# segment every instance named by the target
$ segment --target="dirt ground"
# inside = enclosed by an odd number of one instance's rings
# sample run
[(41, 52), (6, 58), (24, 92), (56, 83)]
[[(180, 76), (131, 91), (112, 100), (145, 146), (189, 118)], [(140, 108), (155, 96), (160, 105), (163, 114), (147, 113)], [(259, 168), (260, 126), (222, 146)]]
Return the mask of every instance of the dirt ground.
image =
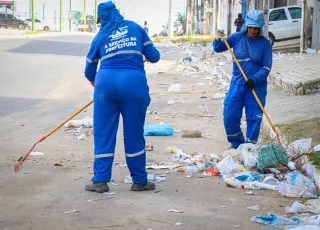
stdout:
[[(284, 198), (277, 192), (257, 190), (257, 195), (249, 196), (242, 190), (227, 188), (220, 177), (203, 178), (200, 172), (187, 179), (185, 173), (170, 173), (166, 175), (166, 181), (156, 184), (156, 191), (138, 192), (130, 192), (130, 185), (123, 182), (129, 173), (127, 167), (113, 166), (113, 183), (110, 183), (110, 188), (114, 195), (98, 194), (84, 191), (84, 186), (92, 178), (93, 146), (93, 139), (92, 135), (83, 140), (79, 140), (70, 132), (61, 129), (36, 147), (35, 151), (43, 152), (45, 156), (30, 156), (25, 162), (21, 171), (17, 173), (13, 173), (13, 166), (35, 141), (70, 114), (89, 101), (93, 90), (87, 85), (74, 81), (74, 76), (70, 76), (43, 101), (25, 111), (1, 117), (0, 147), (0, 230), (43, 229), (49, 230), (64, 229), (88, 229), (95, 227), (105, 229), (213, 229), (229, 230), (238, 227), (248, 230), (271, 229), (271, 228), (250, 222), (250, 217), (254, 215), (263, 215), (269, 212), (283, 214), (284, 207), (292, 203), (293, 199)], [(154, 145), (154, 151), (147, 152), (147, 162), (171, 162), (171, 154), (164, 151), (165, 147), (171, 146), (182, 148), (186, 153), (197, 152), (221, 154), (228, 148), (222, 122), (222, 110), (221, 99), (212, 99), (213, 95), (218, 92), (218, 84), (207, 85), (206, 74), (198, 74), (196, 78), (186, 77), (176, 68), (179, 49), (169, 44), (159, 44), (164, 59), (159, 64), (147, 64), (148, 79), (152, 101), (149, 110), (156, 110), (158, 114), (147, 116), (146, 124), (164, 122), (171, 125), (176, 129), (199, 129), (205, 137), (196, 139), (182, 138), (179, 132), (170, 137), (147, 137), (146, 140)], [(119, 126), (115, 162), (125, 163), (122, 132), (122, 125)], [(168, 93), (168, 87), (175, 82), (183, 84), (183, 91), (178, 93)], [(93, 116), (91, 107), (76, 117), (80, 119), (86, 116)], [(245, 207), (259, 205), (265, 210), (251, 211)], [(169, 208), (183, 210), (183, 214), (167, 212)], [(150, 173), (163, 174), (167, 170), (149, 170)], [(208, 106), (208, 112), (204, 113), (198, 106)], [(177, 104), (167, 105), (168, 100), (175, 100)], [(78, 210), (81, 212), (66, 214), (63, 212)], [(53, 166), (59, 162), (62, 166)], [(201, 96), (208, 97), (202, 100)], [(175, 223), (181, 223), (180, 227)]]

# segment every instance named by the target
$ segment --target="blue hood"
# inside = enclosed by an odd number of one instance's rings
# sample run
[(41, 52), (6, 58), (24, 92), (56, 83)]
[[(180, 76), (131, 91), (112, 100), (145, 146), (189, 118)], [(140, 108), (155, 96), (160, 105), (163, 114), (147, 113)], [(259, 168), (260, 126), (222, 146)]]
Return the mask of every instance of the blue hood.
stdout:
[(253, 10), (249, 11), (245, 19), (245, 22), (241, 30), (242, 33), (247, 33), (247, 27), (250, 26), (259, 27), (260, 29), (260, 36), (263, 35), (262, 27), (263, 27), (265, 23), (264, 22), (264, 16), (263, 11), (257, 10)]
[(100, 31), (111, 32), (115, 29), (116, 29), (118, 25), (122, 20), (123, 22), (123, 16), (121, 15), (120, 14), (119, 10), (117, 10), (115, 4), (110, 1), (108, 2), (101, 3), (98, 5), (98, 9), (97, 13), (99, 20), (100, 18), (101, 27)]

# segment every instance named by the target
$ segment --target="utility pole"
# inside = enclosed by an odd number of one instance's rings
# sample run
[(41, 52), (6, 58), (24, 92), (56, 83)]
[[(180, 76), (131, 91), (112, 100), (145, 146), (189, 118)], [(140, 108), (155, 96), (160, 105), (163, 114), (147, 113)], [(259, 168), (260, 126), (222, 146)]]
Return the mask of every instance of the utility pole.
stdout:
[(32, 15), (32, 31), (34, 31), (35, 22), (35, 18), (34, 5), (34, 0), (32, 0), (31, 8), (33, 9), (31, 11)]
[[(69, 14), (71, 12), (72, 8), (72, 0), (70, 0), (69, 3)], [(71, 32), (71, 18), (69, 18), (69, 32)]]
[(173, 38), (173, 28), (172, 13), (172, 0), (169, 0), (169, 12), (168, 27), (168, 38), (171, 39)]
[(63, 26), (63, 20), (62, 16), (63, 14), (62, 9), (63, 11), (62, 5), (63, 7), (62, 1), (64, 0), (60, 0), (60, 32), (62, 32), (62, 27), (63, 29), (62, 24)]
[(84, 16), (85, 14), (84, 24), (86, 24), (86, 4), (87, 6), (86, 0), (84, 0)]
[(228, 14), (227, 33), (228, 37), (231, 33), (231, 29), (232, 19), (232, 1), (230, 0), (228, 0)]
[(199, 0), (193, 0), (194, 4), (193, 5), (193, 23), (192, 34), (195, 34), (196, 33), (197, 23), (197, 1)]
[(192, 33), (192, 0), (187, 0), (187, 22), (186, 31), (186, 35), (190, 36)]
[(43, 12), (43, 22), (45, 19), (45, 15), (44, 17), (45, 12), (44, 14), (45, 8), (45, 4), (47, 3), (42, 3), (43, 5), (43, 10), (42, 8)]
[(264, 13), (264, 18), (265, 24), (263, 28), (263, 35), (267, 38), (268, 38), (269, 30), (269, 12), (270, 4), (270, 0), (264, 0), (263, 3), (262, 9)]
[(96, 32), (97, 28), (97, 8), (98, 4), (97, 6), (97, 0), (94, 0), (94, 29), (95, 27), (94, 31)]
[(306, 0), (303, 0), (302, 3), (302, 11), (301, 20), (302, 18), (301, 23), (301, 27), (300, 44), (300, 53), (303, 53), (303, 50), (305, 50), (305, 25), (306, 19), (305, 21), (306, 5)]

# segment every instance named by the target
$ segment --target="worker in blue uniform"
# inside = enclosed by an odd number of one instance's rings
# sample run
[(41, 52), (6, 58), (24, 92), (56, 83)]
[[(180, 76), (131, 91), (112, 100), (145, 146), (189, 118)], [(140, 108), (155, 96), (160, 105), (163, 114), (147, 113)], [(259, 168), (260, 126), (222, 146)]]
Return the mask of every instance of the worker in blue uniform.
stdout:
[[(143, 28), (134, 22), (123, 19), (116, 7), (111, 1), (99, 4), (98, 9), (98, 19), (101, 24), (100, 31), (93, 40), (86, 60), (85, 75), (94, 87), (94, 176), (91, 181), (86, 186), (84, 190), (98, 192), (105, 192), (109, 191), (108, 183), (111, 179), (111, 174), (115, 150), (117, 132), (119, 121), (119, 115), (121, 114), (123, 118), (124, 140), (126, 159), (133, 183), (130, 189), (134, 191), (151, 190), (155, 189), (155, 184), (147, 180), (145, 143), (144, 134), (144, 125), (147, 108), (150, 102), (149, 89), (144, 68), (144, 57), (150, 62), (155, 63), (159, 61), (160, 57), (160, 53), (155, 47)], [(97, 67), (100, 60), (100, 68), (97, 73)]]
[[(271, 70), (272, 64), (272, 49), (269, 40), (262, 35), (262, 28), (264, 24), (264, 16), (262, 11), (254, 10), (248, 12), (243, 26), (240, 32), (235, 33), (227, 37), (226, 39), (233, 51), (249, 80), (246, 82), (235, 62), (233, 62), (233, 74), (229, 89), (224, 100), (224, 124), (228, 141), (232, 144), (230, 148), (236, 148), (243, 143), (257, 143), (258, 140), (263, 113), (254, 97), (252, 93), (252, 88), (256, 92), (263, 106), (265, 106), (267, 91), (267, 78)], [(217, 31), (213, 46), (215, 52), (223, 52), (227, 50), (225, 43), (220, 39), (224, 36), (221, 31)], [(246, 140), (244, 137), (240, 127), (243, 108), (245, 108), (247, 127)]]

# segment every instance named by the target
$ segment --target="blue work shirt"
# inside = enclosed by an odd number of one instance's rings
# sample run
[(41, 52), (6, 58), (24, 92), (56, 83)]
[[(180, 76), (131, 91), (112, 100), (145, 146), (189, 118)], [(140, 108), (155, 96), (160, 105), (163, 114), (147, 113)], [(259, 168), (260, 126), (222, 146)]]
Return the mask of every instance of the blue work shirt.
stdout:
[[(267, 78), (271, 70), (272, 66), (272, 48), (270, 44), (269, 40), (262, 36), (258, 38), (249, 38), (245, 33), (237, 32), (227, 37), (226, 39), (233, 51), (240, 64), (248, 78), (252, 79), (257, 86), (260, 85), (260, 86), (267, 85)], [(234, 83), (243, 85), (245, 84), (245, 80), (235, 62), (233, 60), (233, 76), (231, 82)], [(216, 53), (227, 51), (227, 47), (223, 41), (214, 40), (213, 47)]]
[(155, 47), (144, 29), (133, 21), (123, 20), (119, 25), (117, 29), (110, 33), (105, 32), (102, 28), (92, 41), (91, 47), (87, 57), (85, 71), (85, 76), (90, 82), (94, 82), (97, 71), (98, 63), (100, 59), (100, 69), (136, 69), (145, 72), (144, 68), (143, 55), (150, 62), (154, 63), (160, 60), (160, 53)]

